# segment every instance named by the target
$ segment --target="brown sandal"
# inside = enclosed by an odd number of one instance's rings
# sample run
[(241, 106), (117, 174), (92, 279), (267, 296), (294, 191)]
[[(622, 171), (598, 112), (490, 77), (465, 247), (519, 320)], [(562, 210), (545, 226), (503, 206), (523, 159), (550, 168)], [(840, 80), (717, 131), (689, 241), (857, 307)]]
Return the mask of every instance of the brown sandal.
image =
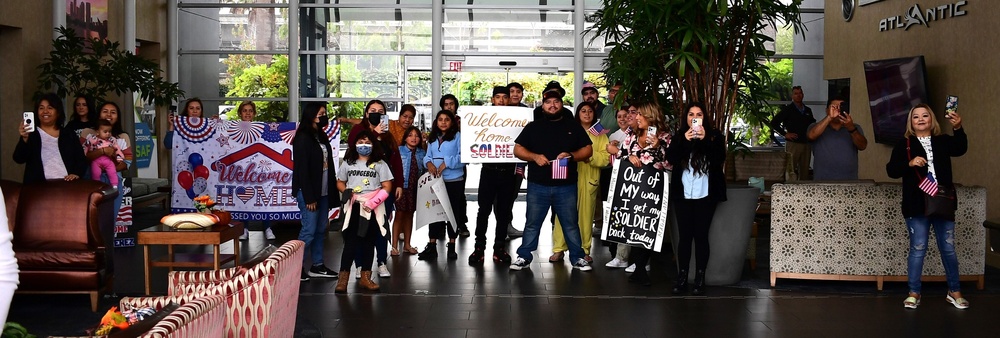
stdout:
[(400, 254), (398, 250), (394, 247), (393, 247), (390, 252), (390, 255), (393, 256), (399, 256)]

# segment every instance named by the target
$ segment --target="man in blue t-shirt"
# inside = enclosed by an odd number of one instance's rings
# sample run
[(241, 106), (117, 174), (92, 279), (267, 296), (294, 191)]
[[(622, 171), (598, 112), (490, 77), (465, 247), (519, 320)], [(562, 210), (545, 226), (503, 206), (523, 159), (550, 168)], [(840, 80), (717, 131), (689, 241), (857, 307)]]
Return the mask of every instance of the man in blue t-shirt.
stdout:
[(571, 117), (567, 118), (562, 112), (564, 91), (553, 88), (543, 92), (543, 114), (525, 127), (516, 139), (514, 153), (517, 158), (528, 162), (527, 170), (528, 178), (526, 223), (521, 245), (516, 252), (518, 257), (510, 264), (510, 270), (521, 270), (529, 267), (538, 244), (538, 239), (541, 225), (550, 207), (559, 219), (567, 242), (573, 267), (582, 271), (588, 271), (592, 269), (584, 257), (578, 221), (577, 200), (577, 176), (576, 161), (585, 161), (591, 156), (593, 151), (590, 139), (581, 124)]

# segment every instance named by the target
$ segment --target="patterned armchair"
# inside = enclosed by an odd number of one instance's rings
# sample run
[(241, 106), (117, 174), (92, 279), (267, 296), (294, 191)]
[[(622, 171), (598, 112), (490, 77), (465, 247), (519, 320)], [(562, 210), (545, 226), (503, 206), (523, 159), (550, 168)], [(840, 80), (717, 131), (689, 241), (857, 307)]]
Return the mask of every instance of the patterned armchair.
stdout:
[[(161, 307), (171, 301), (184, 304), (209, 296), (223, 296), (225, 300), (225, 309), (224, 330), (220, 336), (231, 337), (292, 337), (294, 330), (304, 243), (296, 239), (282, 245), (264, 261), (249, 268), (237, 267), (213, 271), (173, 271), (168, 276), (168, 295), (159, 297), (122, 298), (122, 302), (141, 302), (150, 306)], [(201, 337), (213, 337), (206, 334)]]
[[(224, 324), (226, 313), (226, 309), (223, 305), (225, 301), (224, 297), (216, 295), (204, 297), (187, 302), (165, 316), (147, 331), (137, 337), (146, 338), (163, 338), (167, 337), (180, 338), (221, 337), (224, 333)], [(139, 308), (150, 307), (161, 309), (165, 304), (154, 301), (154, 298), (147, 297), (145, 298), (123, 298), (119, 304), (119, 308), (130, 306)], [(70, 338), (68, 337), (49, 337), (53, 338)], [(130, 326), (130, 330), (136, 328)]]

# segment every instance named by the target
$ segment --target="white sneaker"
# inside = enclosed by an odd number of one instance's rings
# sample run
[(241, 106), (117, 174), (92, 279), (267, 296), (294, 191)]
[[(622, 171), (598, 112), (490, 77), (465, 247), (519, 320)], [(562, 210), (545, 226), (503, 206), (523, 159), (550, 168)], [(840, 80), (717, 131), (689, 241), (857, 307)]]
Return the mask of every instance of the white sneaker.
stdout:
[(525, 260), (524, 258), (519, 257), (513, 262), (512, 262), (509, 268), (512, 270), (519, 271), (526, 268), (530, 268), (530, 263)]
[(272, 240), (276, 239), (276, 237), (273, 232), (271, 228), (266, 228), (264, 232), (264, 235), (267, 240)]
[(628, 266), (628, 262), (620, 260), (616, 257), (612, 261), (608, 262), (605, 266), (609, 268), (624, 268)]
[(360, 278), (361, 280), (361, 271), (360, 267), (355, 270), (355, 278), (359, 280)]
[(244, 228), (243, 234), (238, 238), (241, 240), (248, 240), (249, 236), (249, 230), (246, 228)]
[(589, 262), (582, 258), (579, 258), (576, 263), (573, 264), (573, 268), (576, 269), (583, 271), (591, 271), (592, 267), (590, 266)]
[(380, 278), (389, 278), (391, 275), (385, 264), (383, 263), (378, 266), (378, 274)]
[[(635, 271), (636, 267), (637, 266), (634, 263), (630, 265), (625, 269), (626, 274), (627, 273), (632, 273)], [(650, 271), (651, 270), (651, 266), (647, 264), (645, 267), (646, 271)]]

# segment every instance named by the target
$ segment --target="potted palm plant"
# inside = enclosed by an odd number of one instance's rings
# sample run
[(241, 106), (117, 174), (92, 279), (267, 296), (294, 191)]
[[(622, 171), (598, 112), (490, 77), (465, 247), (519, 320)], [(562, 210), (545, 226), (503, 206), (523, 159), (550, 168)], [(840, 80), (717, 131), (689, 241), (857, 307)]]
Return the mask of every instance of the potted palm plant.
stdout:
[[(708, 110), (704, 112), (717, 130), (727, 131), (738, 114), (766, 114), (767, 87), (771, 83), (765, 66), (761, 61), (774, 54), (765, 46), (772, 38), (763, 33), (765, 29), (783, 24), (790, 25), (798, 32), (804, 27), (799, 16), (801, 0), (782, 1), (732, 0), (605, 0), (603, 8), (595, 13), (591, 32), (606, 39), (610, 50), (603, 66), (608, 83), (620, 82), (628, 96), (657, 102), (665, 110), (665, 114), (679, 114), (687, 102), (703, 102)], [(750, 187), (730, 187), (727, 201), (718, 205), (710, 232), (712, 252), (706, 276), (707, 284), (732, 284), (740, 280), (758, 195), (757, 189)], [(619, 95), (614, 104), (621, 104), (623, 96)], [(755, 120), (766, 120), (767, 116), (757, 116)], [(676, 239), (676, 225), (671, 232)]]

